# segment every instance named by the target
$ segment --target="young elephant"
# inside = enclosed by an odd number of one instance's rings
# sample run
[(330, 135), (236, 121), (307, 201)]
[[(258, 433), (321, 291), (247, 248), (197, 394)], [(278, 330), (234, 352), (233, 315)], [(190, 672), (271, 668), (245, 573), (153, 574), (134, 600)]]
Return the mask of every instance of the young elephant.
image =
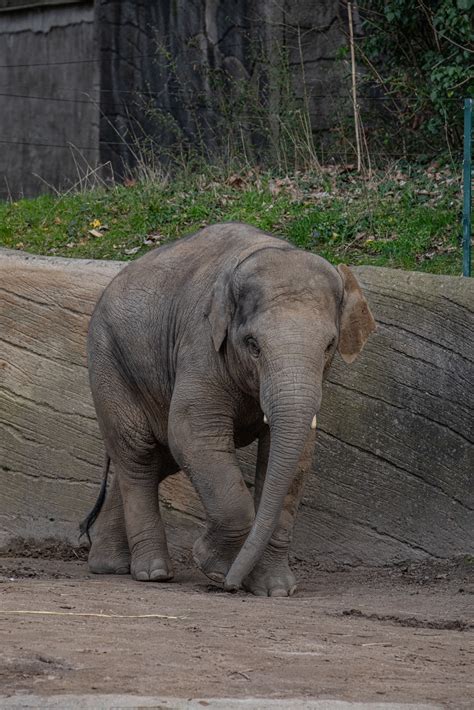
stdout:
[[(107, 452), (106, 469), (111, 458), (116, 474), (98, 522), (89, 557), (90, 570), (99, 573), (131, 573), (135, 579), (145, 581), (169, 580), (173, 575), (156, 493), (159, 481), (181, 469), (187, 473), (201, 499), (209, 519), (205, 533), (194, 545), (194, 560), (205, 574), (231, 591), (243, 587), (257, 595), (292, 595), (297, 584), (288, 564), (288, 549), (305, 478), (311, 462), (323, 380), (337, 348), (347, 363), (354, 361), (376, 324), (355, 278), (347, 266), (334, 267), (321, 258), (244, 224), (228, 223), (208, 227), (187, 238), (148, 253), (122, 270), (104, 291), (91, 319), (88, 344), (90, 382), (98, 419)], [(258, 438), (255, 503), (245, 484), (234, 452)], [(98, 502), (80, 529), (86, 531), (94, 521), (105, 497), (105, 479)]]

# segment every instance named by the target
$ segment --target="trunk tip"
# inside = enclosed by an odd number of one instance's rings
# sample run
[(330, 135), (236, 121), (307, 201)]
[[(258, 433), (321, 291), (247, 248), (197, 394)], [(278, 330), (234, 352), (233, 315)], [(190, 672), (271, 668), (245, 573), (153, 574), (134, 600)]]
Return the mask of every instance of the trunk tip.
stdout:
[(235, 575), (228, 574), (224, 582), (224, 591), (234, 593), (240, 589), (242, 582), (242, 580), (239, 581)]

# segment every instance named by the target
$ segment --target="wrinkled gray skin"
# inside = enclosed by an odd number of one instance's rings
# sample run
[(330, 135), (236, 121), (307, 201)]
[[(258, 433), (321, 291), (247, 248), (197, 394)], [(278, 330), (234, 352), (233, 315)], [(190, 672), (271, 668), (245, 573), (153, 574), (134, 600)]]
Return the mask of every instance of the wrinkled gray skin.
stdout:
[[(321, 404), (322, 381), (337, 348), (348, 363), (357, 355), (375, 324), (354, 276), (347, 267), (333, 268), (328, 262), (247, 225), (230, 223), (208, 227), (192, 236), (146, 254), (122, 270), (108, 286), (95, 309), (90, 325), (88, 346), (90, 381), (100, 428), (116, 474), (96, 526), (89, 558), (90, 569), (98, 573), (130, 573), (140, 581), (166, 581), (174, 575), (158, 506), (157, 486), (165, 477), (183, 469), (191, 479), (207, 512), (207, 530), (194, 546), (194, 559), (202, 571), (230, 591), (242, 587), (258, 595), (292, 595), (297, 583), (288, 565), (288, 549), (304, 480), (311, 463), (315, 434), (310, 425)], [(234, 451), (258, 438), (258, 455), (254, 501), (243, 480)]]

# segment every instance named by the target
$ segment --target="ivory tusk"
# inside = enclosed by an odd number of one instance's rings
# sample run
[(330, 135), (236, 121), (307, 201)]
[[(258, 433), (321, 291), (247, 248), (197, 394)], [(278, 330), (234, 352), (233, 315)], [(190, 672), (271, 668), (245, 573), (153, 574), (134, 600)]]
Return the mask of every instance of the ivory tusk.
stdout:
[(266, 416), (267, 415), (264, 415), (263, 420), (265, 424), (268, 424), (268, 420)]
[(311, 429), (315, 430), (317, 427), (317, 418), (315, 414), (311, 423)]

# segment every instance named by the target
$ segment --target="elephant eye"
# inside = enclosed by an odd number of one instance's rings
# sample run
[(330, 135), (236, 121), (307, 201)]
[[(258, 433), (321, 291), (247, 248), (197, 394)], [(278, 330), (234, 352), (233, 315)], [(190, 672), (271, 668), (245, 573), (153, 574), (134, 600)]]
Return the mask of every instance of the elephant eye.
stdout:
[(250, 353), (254, 358), (258, 358), (260, 354), (260, 348), (256, 339), (251, 336), (249, 336), (245, 339), (245, 343)]

